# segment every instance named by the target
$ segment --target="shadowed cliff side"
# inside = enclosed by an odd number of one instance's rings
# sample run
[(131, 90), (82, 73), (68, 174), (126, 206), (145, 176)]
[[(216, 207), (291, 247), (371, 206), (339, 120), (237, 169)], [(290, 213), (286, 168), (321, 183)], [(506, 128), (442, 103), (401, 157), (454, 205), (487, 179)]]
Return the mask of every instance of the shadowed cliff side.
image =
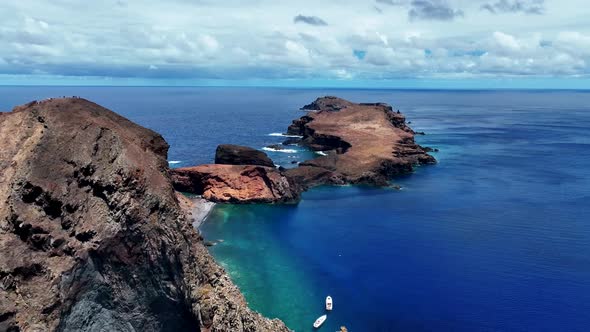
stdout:
[(0, 114), (0, 265), (0, 330), (49, 331), (288, 331), (279, 320), (269, 320), (250, 310), (240, 292), (221, 268), (213, 260), (181, 208), (170, 181), (166, 159), (168, 145), (157, 133), (141, 127), (104, 108), (83, 99), (52, 99), (15, 108), (13, 112)]

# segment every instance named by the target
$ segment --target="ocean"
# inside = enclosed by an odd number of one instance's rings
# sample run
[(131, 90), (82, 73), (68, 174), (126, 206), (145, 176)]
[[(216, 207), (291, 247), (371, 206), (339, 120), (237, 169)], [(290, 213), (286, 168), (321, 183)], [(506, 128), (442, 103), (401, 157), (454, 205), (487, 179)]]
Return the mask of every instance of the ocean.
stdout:
[[(335, 308), (320, 331), (335, 331), (344, 324), (351, 331), (588, 331), (590, 327), (590, 118), (590, 91), (469, 91), (235, 88), (127, 87), (0, 87), (0, 111), (9, 111), (12, 106), (47, 97), (75, 95), (88, 98), (162, 134), (170, 145), (169, 159), (173, 167), (213, 162), (216, 145), (224, 143), (241, 144), (261, 149), (285, 139), (275, 134), (284, 132), (291, 121), (304, 114), (297, 109), (322, 95), (334, 95), (359, 102), (386, 102), (403, 111), (414, 130), (427, 132), (416, 139), (422, 145), (438, 148), (436, 165), (419, 167), (414, 173), (392, 180), (401, 190), (354, 186), (317, 188), (305, 193), (299, 205), (218, 205), (201, 228), (206, 240), (224, 240), (210, 250), (241, 289), (252, 308), (267, 316), (280, 318), (295, 331), (312, 331), (312, 322), (324, 312), (324, 298), (331, 294)], [(295, 146), (288, 151), (267, 151), (276, 164), (289, 167), (314, 155)]]

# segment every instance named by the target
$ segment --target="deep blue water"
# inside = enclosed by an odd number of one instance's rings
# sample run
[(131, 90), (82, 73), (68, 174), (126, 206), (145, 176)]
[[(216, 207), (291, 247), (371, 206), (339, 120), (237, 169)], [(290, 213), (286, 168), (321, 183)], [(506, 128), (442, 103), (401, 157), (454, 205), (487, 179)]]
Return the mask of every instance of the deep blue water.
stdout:
[[(324, 94), (336, 95), (356, 101), (384, 101), (403, 111), (414, 129), (428, 134), (417, 138), (421, 144), (438, 148), (438, 165), (419, 168), (415, 173), (393, 181), (404, 188), (400, 191), (360, 187), (322, 187), (306, 193), (298, 206), (218, 206), (203, 227), (205, 237), (225, 241), (211, 249), (245, 294), (252, 307), (266, 315), (281, 318), (296, 331), (310, 331), (313, 320), (323, 313), (323, 298), (330, 293), (334, 299), (334, 309), (321, 331), (334, 331), (343, 324), (351, 331), (588, 331), (590, 326), (590, 119), (590, 92), (562, 91), (420, 91), (193, 88), (0, 88), (0, 111), (34, 99), (62, 95), (78, 95), (92, 99), (145, 126), (162, 133), (171, 146), (169, 160), (180, 161), (179, 166), (212, 161), (217, 143), (236, 143), (260, 148), (283, 140), (267, 134), (284, 131), (291, 120), (301, 115), (297, 108)], [(271, 153), (279, 165), (305, 158), (299, 153)]]

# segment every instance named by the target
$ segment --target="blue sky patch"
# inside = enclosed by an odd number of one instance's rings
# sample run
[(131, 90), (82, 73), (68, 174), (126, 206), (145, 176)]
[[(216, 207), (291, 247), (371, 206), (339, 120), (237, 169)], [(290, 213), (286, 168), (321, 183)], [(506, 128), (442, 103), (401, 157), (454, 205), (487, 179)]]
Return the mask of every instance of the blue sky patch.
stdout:
[(353, 54), (357, 59), (362, 60), (365, 58), (367, 52), (362, 50), (355, 50), (357, 49), (353, 50)]

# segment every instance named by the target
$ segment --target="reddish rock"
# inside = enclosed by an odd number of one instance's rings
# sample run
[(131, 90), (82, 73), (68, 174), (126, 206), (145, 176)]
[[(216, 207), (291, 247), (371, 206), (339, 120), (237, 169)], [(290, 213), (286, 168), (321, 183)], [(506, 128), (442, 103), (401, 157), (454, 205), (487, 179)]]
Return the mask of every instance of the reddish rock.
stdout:
[(0, 330), (19, 331), (196, 331), (288, 331), (279, 320), (269, 320), (248, 309), (245, 299), (223, 270), (214, 261), (179, 204), (170, 180), (166, 158), (168, 146), (159, 134), (139, 126), (116, 114), (91, 102), (75, 98), (33, 102), (0, 115), (0, 283)]
[(221, 165), (215, 164), (181, 168), (170, 170), (175, 188), (180, 191), (201, 195), (206, 199), (216, 202), (239, 203), (280, 203), (297, 201), (299, 197), (299, 192), (280, 171), (274, 168), (250, 165)]

